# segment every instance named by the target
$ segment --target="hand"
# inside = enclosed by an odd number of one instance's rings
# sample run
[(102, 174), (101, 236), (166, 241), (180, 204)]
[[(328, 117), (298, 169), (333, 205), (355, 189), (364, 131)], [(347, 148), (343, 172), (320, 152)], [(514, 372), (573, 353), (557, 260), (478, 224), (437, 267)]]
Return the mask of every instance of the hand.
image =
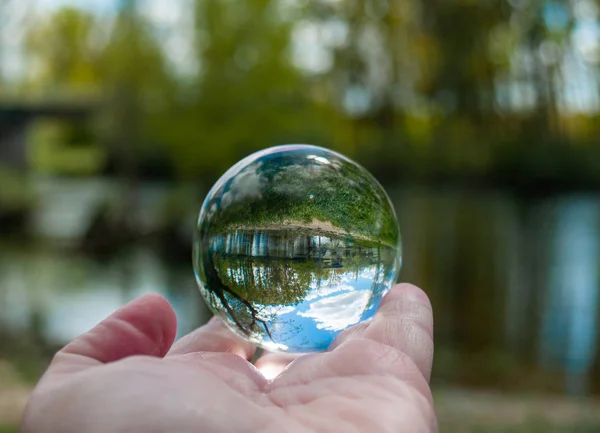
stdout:
[(176, 332), (176, 316), (167, 301), (158, 295), (148, 295), (133, 301), (58, 352), (30, 398), (22, 425), (23, 433), (116, 433), (121, 432), (232, 433), (331, 432), (382, 433), (389, 432), (430, 433), (438, 431), (428, 382), (433, 354), (431, 306), (425, 294), (414, 286), (403, 284), (394, 287), (386, 296), (372, 321), (354, 326), (336, 339), (328, 352), (304, 355), (291, 362), (280, 375), (269, 382), (259, 370), (285, 367), (291, 359), (290, 355), (266, 354), (253, 365), (249, 361), (256, 350), (253, 346), (238, 339), (217, 318), (173, 344)]

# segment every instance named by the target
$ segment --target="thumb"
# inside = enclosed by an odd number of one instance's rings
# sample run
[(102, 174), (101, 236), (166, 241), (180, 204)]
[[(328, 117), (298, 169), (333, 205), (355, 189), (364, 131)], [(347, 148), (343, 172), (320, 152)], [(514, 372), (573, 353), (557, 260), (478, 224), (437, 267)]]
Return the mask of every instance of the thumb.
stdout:
[(150, 294), (134, 300), (118, 310), (97, 325), (91, 330), (72, 341), (56, 354), (48, 370), (48, 375), (59, 373), (68, 374), (80, 371), (90, 367), (120, 360), (132, 356), (141, 355), (163, 357), (169, 350), (175, 338), (177, 325), (175, 313), (166, 299), (156, 294)]

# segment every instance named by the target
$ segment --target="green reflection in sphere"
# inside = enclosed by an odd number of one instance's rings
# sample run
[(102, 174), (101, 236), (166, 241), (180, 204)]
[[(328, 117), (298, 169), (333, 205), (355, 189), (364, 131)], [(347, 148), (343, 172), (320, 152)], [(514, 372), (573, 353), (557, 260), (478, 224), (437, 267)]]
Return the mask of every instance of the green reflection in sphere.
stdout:
[(306, 145), (287, 145), (269, 148), (248, 156), (228, 170), (215, 184), (206, 198), (198, 218), (193, 247), (193, 267), (202, 296), (213, 313), (223, 318), (226, 324), (239, 336), (270, 351), (309, 352), (326, 350), (338, 333), (373, 316), (382, 298), (396, 281), (401, 265), (401, 238), (394, 209), (384, 189), (367, 170), (344, 156), (323, 148)]

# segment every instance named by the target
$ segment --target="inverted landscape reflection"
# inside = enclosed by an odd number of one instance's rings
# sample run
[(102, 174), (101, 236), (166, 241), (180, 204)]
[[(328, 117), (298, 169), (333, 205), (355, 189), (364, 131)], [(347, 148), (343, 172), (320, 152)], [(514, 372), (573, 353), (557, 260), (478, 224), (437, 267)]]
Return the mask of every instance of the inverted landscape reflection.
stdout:
[(339, 331), (372, 317), (381, 299), (395, 276), (394, 249), (384, 246), (367, 246), (358, 241), (332, 236), (311, 235), (308, 230), (268, 231), (237, 230), (231, 233), (215, 235), (211, 238), (209, 247), (216, 276), (222, 286), (223, 293), (211, 293), (210, 297), (236, 331), (267, 348), (295, 352), (306, 351), (309, 346), (314, 350), (326, 350)]

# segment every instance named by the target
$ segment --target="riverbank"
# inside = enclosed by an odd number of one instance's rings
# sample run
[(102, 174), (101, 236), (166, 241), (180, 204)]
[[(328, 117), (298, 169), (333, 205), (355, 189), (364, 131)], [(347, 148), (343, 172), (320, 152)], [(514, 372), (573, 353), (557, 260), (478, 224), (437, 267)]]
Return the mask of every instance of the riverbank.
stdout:
[(0, 433), (11, 430), (8, 429), (9, 426), (17, 426), (21, 419), (28, 398), (32, 389), (31, 385), (23, 383), (18, 377), (18, 375), (14, 368), (7, 362), (0, 359)]
[(537, 394), (518, 394), (493, 391), (450, 388), (433, 392), (442, 432), (485, 433), (483, 432), (528, 433), (589, 433), (600, 431), (600, 400), (585, 399)]

